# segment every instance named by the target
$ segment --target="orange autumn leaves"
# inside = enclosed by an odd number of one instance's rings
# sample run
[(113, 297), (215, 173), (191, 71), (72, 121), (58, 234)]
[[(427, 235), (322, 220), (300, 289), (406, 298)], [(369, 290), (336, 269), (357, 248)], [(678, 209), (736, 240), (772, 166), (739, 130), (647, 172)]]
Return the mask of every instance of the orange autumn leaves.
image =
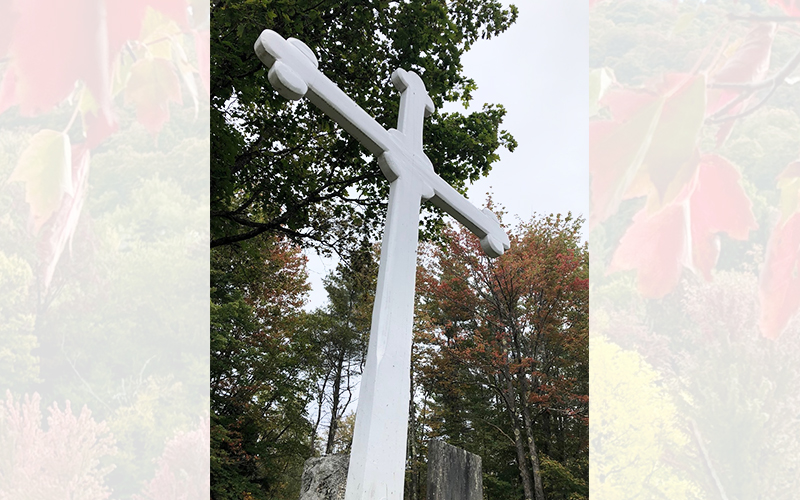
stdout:
[[(686, 74), (668, 74), (644, 88), (627, 88), (615, 83), (608, 85), (598, 98), (596, 109), (604, 111), (590, 124), (591, 228), (600, 225), (616, 214), (624, 200), (634, 198), (645, 199), (644, 206), (634, 216), (613, 252), (607, 272), (632, 270), (636, 272), (639, 292), (646, 298), (660, 298), (674, 290), (686, 269), (710, 281), (720, 253), (720, 235), (745, 241), (758, 226), (737, 166), (716, 152), (710, 143), (723, 144), (739, 114), (750, 105), (754, 94), (746, 88), (765, 79), (770, 65), (771, 47), (776, 32), (774, 23), (757, 24), (726, 60), (711, 65), (709, 71)], [(761, 332), (766, 337), (777, 338), (800, 307), (800, 280), (797, 276), (800, 245), (800, 209), (798, 205), (798, 162), (782, 175), (778, 185), (783, 192), (782, 217), (771, 236), (761, 274)], [(716, 141), (709, 141), (707, 131), (716, 124)]]

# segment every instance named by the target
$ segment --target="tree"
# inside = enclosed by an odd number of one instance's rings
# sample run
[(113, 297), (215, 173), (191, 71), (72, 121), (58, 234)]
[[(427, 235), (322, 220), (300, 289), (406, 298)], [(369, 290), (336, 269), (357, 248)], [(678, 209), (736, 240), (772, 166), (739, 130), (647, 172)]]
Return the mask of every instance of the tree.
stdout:
[(470, 440), (483, 440), (477, 428), (490, 426), (512, 446), (513, 453), (506, 462), (515, 460), (525, 499), (566, 498), (572, 494), (587, 496), (588, 462), (588, 257), (586, 244), (580, 244), (581, 219), (556, 215), (521, 223), (512, 234), (510, 251), (493, 261), (484, 255), (477, 240), (465, 230), (447, 230), (447, 243), (433, 251), (420, 279), (421, 307), (430, 327), (423, 333), (430, 349), (420, 377), (438, 406), (434, 418), (444, 421), (440, 432), (471, 449)]
[[(264, 28), (302, 40), (320, 56), (320, 70), (387, 128), (395, 127), (399, 100), (389, 88), (390, 75), (397, 67), (420, 72), (438, 109), (446, 101), (468, 102), (475, 83), (462, 74), (460, 58), (479, 38), (489, 38), (503, 32), (517, 17), (516, 7), (504, 8), (497, 0), (389, 2), (385, 0), (357, 1), (321, 1), (294, 0), (277, 4), (267, 1), (219, 0), (212, 3), (211, 135), (212, 139), (211, 210), (212, 247), (228, 245), (264, 234), (281, 234), (302, 245), (341, 250), (355, 243), (354, 234), (376, 234), (383, 221), (388, 187), (375, 158), (368, 157), (362, 147), (305, 100), (288, 103), (267, 84), (266, 70), (254, 54), (253, 44)], [(488, 173), (501, 146), (514, 150), (515, 141), (499, 127), (505, 112), (501, 106), (486, 105), (482, 111), (467, 115), (437, 112), (425, 123), (425, 150), (442, 178), (463, 191), (467, 183)], [(441, 225), (440, 216), (427, 218), (430, 231)]]
[(361, 247), (351, 252), (324, 281), (329, 301), (327, 306), (316, 312), (318, 317), (316, 342), (320, 355), (321, 365), (318, 369), (317, 392), (317, 417), (314, 432), (315, 436), (323, 411), (323, 407), (327, 406), (329, 424), (324, 454), (333, 454), (337, 441), (338, 426), (353, 399), (353, 389), (363, 370), (371, 322), (372, 308), (377, 278), (378, 266), (373, 247), (365, 241)]
[[(375, 263), (358, 261), (362, 241), (374, 241), (383, 221), (388, 188), (375, 158), (368, 157), (357, 142), (304, 100), (289, 103), (268, 86), (265, 69), (253, 52), (253, 44), (264, 28), (304, 41), (319, 55), (321, 70), (387, 129), (396, 126), (399, 99), (388, 86), (391, 73), (399, 67), (420, 72), (438, 108), (446, 101), (468, 103), (475, 84), (462, 73), (460, 58), (476, 40), (501, 34), (516, 19), (516, 8), (504, 8), (498, 0), (472, 0), (465, 2), (312, 1), (216, 0), (211, 4), (211, 197), (212, 299), (212, 494), (215, 499), (249, 495), (280, 499), (296, 493), (303, 459), (310, 455), (325, 402), (332, 409), (325, 450), (331, 451), (342, 445), (337, 426), (348, 406), (348, 377), (359, 371), (368, 324)], [(491, 105), (471, 115), (436, 113), (425, 125), (426, 152), (442, 177), (463, 191), (468, 183), (488, 173), (500, 147), (515, 148), (514, 138), (500, 129), (505, 110)], [(297, 310), (301, 282), (289, 279), (290, 288), (279, 294), (277, 284), (300, 269), (289, 244), (337, 251), (346, 263), (327, 283), (332, 302), (328, 309), (309, 316)], [(279, 298), (294, 304), (268, 314), (259, 308)], [(441, 218), (436, 211), (426, 216), (428, 236), (441, 227)], [(312, 393), (318, 397), (316, 424), (309, 419), (305, 409)]]
[(38, 342), (34, 332), (34, 314), (25, 311), (24, 305), (28, 297), (33, 275), (29, 265), (21, 257), (14, 255), (8, 256), (0, 251), (0, 291), (0, 330), (5, 348), (0, 356), (1, 373), (0, 380), (0, 387), (23, 387), (37, 380), (39, 371), (38, 360), (31, 354)]
[(289, 498), (298, 494), (299, 478), (303, 462), (310, 454), (310, 426), (305, 414), (310, 389), (309, 370), (316, 364), (301, 307), (308, 288), (304, 257), (299, 249), (282, 240), (252, 241), (212, 252), (211, 335), (211, 496), (216, 500), (248, 497), (266, 499)]

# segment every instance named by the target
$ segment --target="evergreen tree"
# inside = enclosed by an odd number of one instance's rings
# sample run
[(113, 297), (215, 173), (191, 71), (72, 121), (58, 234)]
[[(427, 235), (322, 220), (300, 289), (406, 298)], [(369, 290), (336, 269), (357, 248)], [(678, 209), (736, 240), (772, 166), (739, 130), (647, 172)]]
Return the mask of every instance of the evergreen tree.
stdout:
[[(216, 500), (249, 498), (260, 499), (279, 499), (296, 497), (299, 493), (299, 477), (304, 459), (311, 455), (309, 438), (310, 426), (305, 414), (310, 388), (308, 369), (316, 363), (301, 307), (308, 288), (304, 257), (296, 247), (279, 240), (255, 240), (237, 249), (230, 247), (212, 253), (211, 334), (211, 497)], [(234, 252), (238, 258), (234, 261), (231, 257)]]
[[(346, 447), (338, 426), (345, 420), (352, 378), (360, 372), (367, 340), (376, 267), (373, 256), (359, 242), (376, 240), (384, 219), (388, 185), (375, 159), (368, 156), (360, 145), (305, 100), (289, 103), (269, 86), (265, 68), (253, 52), (253, 44), (264, 28), (304, 41), (318, 54), (321, 70), (387, 129), (396, 126), (399, 97), (389, 85), (391, 72), (400, 67), (420, 73), (438, 108), (446, 101), (468, 103), (475, 84), (463, 72), (459, 58), (479, 39), (501, 34), (516, 19), (516, 9), (494, 0), (459, 2), (318, 1), (216, 0), (211, 4), (211, 225), (212, 281), (212, 499), (255, 497), (274, 499), (296, 496), (303, 459), (310, 457), (325, 406), (331, 416), (324, 443), (326, 453)], [(515, 148), (514, 139), (500, 128), (505, 110), (488, 104), (482, 111), (468, 115), (437, 113), (425, 123), (426, 152), (443, 178), (463, 191), (468, 183), (488, 173), (500, 147)], [(344, 262), (326, 282), (331, 304), (313, 314), (300, 313), (301, 282), (297, 249), (290, 244), (340, 252)], [(440, 215), (429, 215), (425, 227), (431, 235), (442, 225)], [(307, 414), (311, 397), (316, 397), (316, 416)], [(293, 285), (282, 294), (276, 292), (285, 278)]]
[(366, 355), (377, 276), (378, 266), (372, 246), (365, 241), (359, 248), (349, 254), (324, 281), (329, 301), (328, 305), (316, 314), (320, 316), (317, 342), (321, 358), (317, 385), (318, 427), (324, 406), (328, 408), (329, 422), (324, 454), (330, 454), (336, 451), (338, 426), (353, 401), (353, 390), (363, 370)]

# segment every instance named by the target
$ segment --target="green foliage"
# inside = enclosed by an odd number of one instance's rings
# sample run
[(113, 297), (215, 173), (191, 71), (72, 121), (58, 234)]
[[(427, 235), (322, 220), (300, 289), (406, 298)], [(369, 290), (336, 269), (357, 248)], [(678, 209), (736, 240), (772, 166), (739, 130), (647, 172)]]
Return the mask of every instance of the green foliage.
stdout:
[(8, 256), (0, 251), (0, 336), (2, 343), (0, 350), (0, 387), (24, 387), (38, 380), (39, 367), (38, 359), (32, 354), (38, 343), (34, 331), (34, 315), (26, 311), (26, 303), (29, 299), (29, 290), (32, 279), (32, 273), (29, 265), (21, 258), (15, 255)]
[[(760, 191), (774, 192), (776, 179), (785, 166), (798, 156), (797, 138), (800, 134), (800, 113), (793, 110), (770, 107), (756, 114), (739, 125), (723, 149), (724, 153), (730, 157), (735, 158), (743, 173)], [(777, 205), (777, 200), (771, 200), (773, 205)]]
[[(505, 9), (497, 0), (475, 0), (451, 3), (415, 0), (410, 2), (305, 0), (275, 2), (220, 0), (212, 8), (211, 136), (213, 145), (211, 170), (212, 246), (229, 244), (263, 234), (284, 234), (300, 244), (342, 250), (358, 241), (358, 234), (376, 235), (383, 222), (388, 187), (375, 158), (368, 157), (362, 147), (305, 100), (291, 103), (279, 96), (267, 83), (266, 70), (251, 47), (264, 28), (302, 40), (318, 54), (320, 70), (387, 129), (396, 126), (399, 98), (389, 85), (391, 72), (400, 67), (420, 73), (437, 107), (448, 101), (469, 102), (475, 83), (462, 73), (461, 55), (480, 38), (489, 38), (504, 31), (516, 18), (516, 8)], [(499, 147), (515, 148), (515, 141), (499, 127), (505, 112), (500, 106), (486, 106), (483, 111), (468, 115), (435, 113), (425, 126), (426, 151), (440, 176), (463, 191), (466, 183), (488, 174)], [(429, 231), (442, 225), (438, 215), (426, 221)]]
[[(712, 40), (720, 23), (731, 8), (741, 12), (742, 7), (734, 5), (719, 6), (692, 0), (684, 2), (676, 9), (671, 2), (616, 0), (601, 3), (591, 11), (589, 54), (591, 68), (611, 67), (618, 81), (626, 84), (641, 85), (665, 73), (686, 72), (700, 55), (703, 47)], [(676, 33), (675, 28), (682, 30)]]
[(328, 304), (314, 313), (314, 324), (310, 326), (314, 332), (315, 349), (319, 354), (320, 362), (316, 371), (316, 386), (315, 395), (317, 410), (315, 429), (316, 436), (324, 411), (328, 414), (328, 431), (323, 450), (325, 454), (337, 453), (350, 446), (349, 441), (338, 438), (338, 427), (353, 400), (355, 384), (362, 372), (366, 358), (375, 290), (377, 282), (378, 264), (374, 248), (366, 241), (348, 255), (323, 281), (328, 295)]
[[(446, 101), (468, 103), (476, 84), (462, 72), (461, 57), (475, 41), (502, 33), (515, 21), (517, 12), (495, 0), (389, 2), (385, 1), (219, 0), (211, 4), (211, 206), (212, 498), (296, 498), (302, 461), (311, 455), (325, 406), (333, 423), (346, 425), (339, 433), (331, 432), (327, 449), (347, 448), (347, 412), (352, 378), (360, 372), (366, 348), (377, 267), (369, 241), (375, 241), (383, 222), (388, 185), (377, 164), (356, 141), (306, 101), (287, 102), (270, 87), (263, 64), (254, 55), (253, 44), (264, 28), (302, 40), (318, 54), (320, 70), (387, 129), (396, 126), (399, 99), (388, 81), (398, 67), (419, 72), (438, 108)], [(477, 114), (436, 113), (425, 123), (425, 148), (439, 175), (461, 190), (490, 171), (499, 147), (515, 148), (514, 138), (500, 128), (505, 111), (501, 106), (487, 105)], [(306, 288), (302, 257), (290, 243), (340, 252), (344, 262), (326, 281), (330, 304), (310, 316), (299, 311)], [(427, 235), (433, 235), (442, 225), (439, 213), (426, 218)], [(316, 423), (305, 413), (310, 396), (316, 396)]]
[(213, 500), (251, 498), (272, 499), (297, 497), (299, 472), (303, 462), (310, 454), (310, 426), (305, 414), (310, 388), (307, 370), (314, 365), (310, 334), (305, 328), (304, 314), (300, 309), (308, 289), (304, 258), (298, 249), (278, 240), (253, 240), (243, 245), (218, 249), (212, 251), (211, 296), (211, 493)]
[[(9, 391), (0, 414), (1, 449), (0, 498), (132, 498), (154, 475), (157, 457), (163, 455), (167, 439), (207, 416), (208, 351), (206, 342), (207, 274), (208, 176), (203, 156), (208, 150), (207, 97), (197, 92), (203, 60), (192, 49), (201, 47), (208, 19), (197, 0), (190, 16), (188, 0), (173, 2), (59, 2), (41, 10), (29, 3), (5, 2), (0, 9), (0, 71), (6, 84), (0, 107), (0, 346), (0, 389)], [(58, 45), (58, 63), (51, 64), (49, 44), (25, 37), (46, 31)], [(174, 470), (184, 475), (203, 474), (202, 468)], [(40, 406), (48, 409), (47, 423), (43, 423)]]
[[(24, 192), (32, 186), (10, 181), (0, 191), (0, 248), (0, 384), (16, 394), (38, 392), (45, 407), (70, 401), (74, 407), (90, 406), (94, 420), (105, 423), (114, 436), (118, 453), (102, 462), (114, 468), (103, 478), (120, 499), (141, 491), (142, 484), (153, 477), (155, 458), (161, 454), (166, 440), (207, 412), (208, 351), (203, 341), (208, 327), (200, 311), (207, 309), (207, 248), (196, 228), (202, 228), (208, 216), (203, 186), (208, 175), (198, 170), (198, 151), (208, 151), (203, 122), (190, 109), (173, 109), (172, 118), (156, 140), (123, 109), (118, 114), (122, 134), (113, 136), (92, 152), (88, 192), (74, 232), (57, 264), (49, 288), (43, 285), (44, 262), (40, 237), (46, 238), (54, 220), (44, 223), (37, 236), (28, 220)], [(29, 123), (10, 120), (7, 112), (0, 140), (0, 177), (7, 180), (33, 134)], [(61, 128), (70, 119), (56, 112)]]
[(544, 455), (540, 460), (543, 480), (545, 491), (552, 492), (548, 498), (554, 499), (561, 498), (565, 500), (589, 499), (589, 487), (585, 478), (586, 472), (589, 468), (588, 457), (582, 457), (577, 460), (572, 460), (573, 463), (563, 464)]
[(163, 402), (170, 401), (185, 407), (191, 407), (192, 401), (183, 384), (172, 377), (166, 376), (159, 377), (151, 376), (143, 380), (128, 379), (118, 395), (119, 404), (108, 420), (110, 429), (118, 444), (118, 448), (112, 477), (125, 478), (149, 479), (153, 474), (152, 462), (141, 460), (141, 456), (154, 457), (160, 456), (165, 445), (173, 436), (176, 429), (185, 429), (191, 424), (187, 415), (174, 412)]
[(369, 243), (363, 242), (361, 247), (351, 252), (324, 281), (329, 303), (326, 309), (327, 313), (339, 321), (337, 338), (344, 340), (354, 337), (359, 337), (363, 340), (368, 336), (378, 270), (378, 262), (376, 253)]

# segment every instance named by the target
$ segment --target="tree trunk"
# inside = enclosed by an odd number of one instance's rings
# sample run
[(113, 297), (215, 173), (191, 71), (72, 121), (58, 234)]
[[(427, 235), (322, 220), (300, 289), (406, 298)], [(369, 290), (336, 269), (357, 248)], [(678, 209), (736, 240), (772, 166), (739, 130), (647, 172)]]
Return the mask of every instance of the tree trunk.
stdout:
[(540, 465), (538, 455), (538, 451), (534, 440), (532, 420), (530, 415), (530, 411), (526, 402), (522, 402), (523, 415), (528, 447), (532, 468), (535, 493), (536, 500), (545, 500), (542, 483)]
[(517, 420), (516, 418), (513, 418), (514, 422), (514, 429), (515, 447), (517, 455), (517, 461), (523, 487), (525, 500), (534, 500), (533, 491), (533, 486), (531, 476), (527, 466), (527, 462), (525, 454), (525, 448)]
[(342, 371), (343, 371), (345, 350), (342, 348), (339, 353), (336, 366), (336, 370), (332, 390), (332, 398), (330, 422), (328, 435), (325, 454), (330, 456), (333, 452), (336, 434), (338, 428), (340, 395), (341, 391)]
[(553, 435), (553, 426), (551, 417), (548, 411), (541, 412), (541, 427), (545, 438), (541, 444), (541, 450), (544, 455), (556, 459), (556, 453), (555, 446), (551, 447)]
[(324, 377), (322, 386), (319, 390), (317, 397), (317, 414), (311, 434), (311, 448), (316, 454), (316, 446), (317, 434), (322, 417), (323, 406), (325, 394), (330, 376), (330, 372), (326, 372)]
[(534, 500), (533, 483), (527, 464), (525, 448), (519, 423), (516, 392), (513, 386), (513, 382), (507, 367), (505, 367), (506, 393), (502, 396), (506, 404), (513, 429), (517, 461), (524, 492), (525, 500)]
[[(529, 382), (524, 370), (519, 369), (515, 371), (515, 377), (519, 384), (521, 391), (520, 405), (522, 412), (524, 426), (527, 440), (528, 452), (531, 463), (535, 496), (535, 500), (545, 500), (543, 490), (538, 452), (533, 435), (533, 425), (528, 402), (528, 398), (531, 391)], [(521, 363), (524, 359), (518, 331), (512, 322), (512, 331), (513, 347), (512, 356), (515, 361)], [(510, 378), (509, 386), (513, 385)]]

